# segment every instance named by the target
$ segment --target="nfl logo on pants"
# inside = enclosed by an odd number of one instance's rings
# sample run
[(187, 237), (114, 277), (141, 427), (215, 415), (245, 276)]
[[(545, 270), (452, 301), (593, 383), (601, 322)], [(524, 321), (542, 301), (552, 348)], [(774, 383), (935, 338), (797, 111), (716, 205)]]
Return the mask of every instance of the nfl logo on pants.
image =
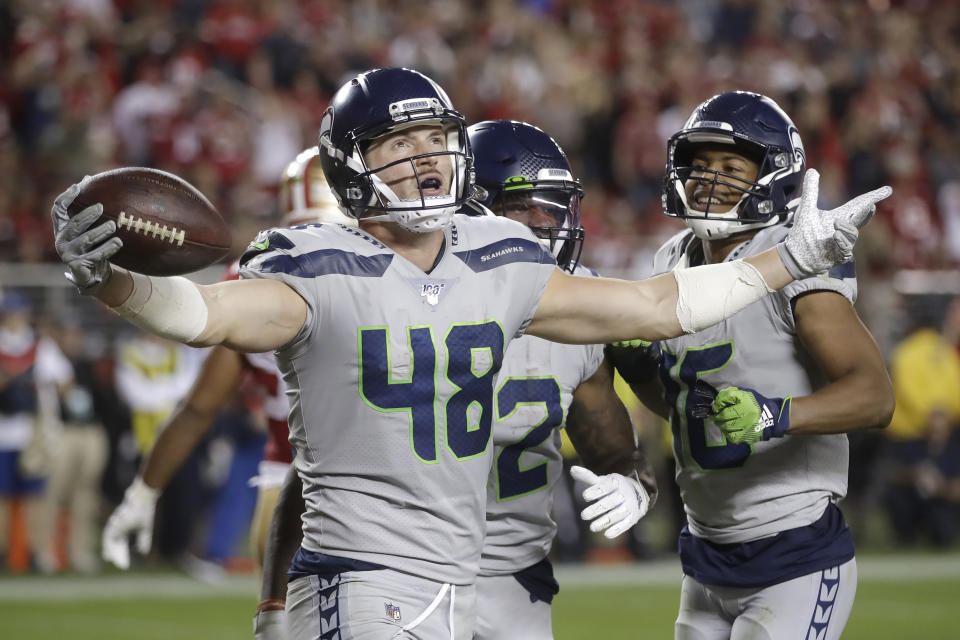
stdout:
[(385, 610), (387, 617), (397, 621), (401, 620), (401, 615), (399, 606), (397, 606), (391, 603), (385, 603)]

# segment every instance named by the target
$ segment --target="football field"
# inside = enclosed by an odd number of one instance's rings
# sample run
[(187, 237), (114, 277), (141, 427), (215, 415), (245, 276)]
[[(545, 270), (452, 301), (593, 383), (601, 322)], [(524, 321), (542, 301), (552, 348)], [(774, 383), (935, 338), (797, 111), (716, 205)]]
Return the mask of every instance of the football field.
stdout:
[[(228, 578), (224, 583), (211, 587), (175, 573), (142, 572), (87, 578), (68, 576), (47, 578), (6, 576), (0, 578), (0, 618), (4, 640), (189, 640), (252, 639), (251, 615), (256, 603), (256, 580), (249, 576)], [(960, 554), (916, 554), (902, 555), (863, 555), (858, 559), (860, 579), (855, 607), (844, 636), (844, 640), (895, 639), (953, 640), (960, 637)], [(609, 567), (563, 566), (557, 569), (562, 588), (554, 607), (555, 636), (559, 640), (671, 639), (678, 595), (679, 565), (672, 560)]]

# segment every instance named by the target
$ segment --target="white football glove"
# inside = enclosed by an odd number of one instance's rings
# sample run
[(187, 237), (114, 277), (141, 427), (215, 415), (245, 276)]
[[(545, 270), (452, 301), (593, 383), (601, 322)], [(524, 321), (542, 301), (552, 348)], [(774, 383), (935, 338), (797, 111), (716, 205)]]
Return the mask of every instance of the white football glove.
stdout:
[(76, 285), (82, 294), (91, 295), (101, 288), (111, 274), (109, 260), (123, 245), (121, 238), (113, 237), (116, 230), (116, 223), (110, 220), (92, 229), (89, 228), (102, 216), (103, 206), (99, 203), (86, 208), (71, 218), (67, 214), (68, 208), (90, 177), (86, 176), (80, 183), (72, 185), (57, 197), (52, 208), (51, 214), (55, 235), (55, 247), (58, 254), (69, 270), (65, 276)]
[(586, 521), (590, 521), (590, 530), (595, 533), (603, 531), (605, 537), (612, 539), (625, 532), (637, 523), (649, 511), (650, 499), (647, 491), (637, 479), (616, 473), (598, 476), (584, 467), (573, 466), (569, 472), (574, 479), (589, 485), (582, 494), (585, 501), (594, 502), (582, 511), (581, 518)]
[(254, 640), (286, 640), (286, 617), (285, 610), (281, 609), (261, 611), (255, 615), (253, 620), (254, 626)]
[(102, 538), (102, 555), (105, 560), (124, 570), (130, 567), (130, 556), (128, 540), (129, 535), (135, 533), (137, 550), (144, 555), (148, 554), (151, 548), (153, 527), (156, 505), (160, 491), (149, 487), (143, 481), (138, 475), (126, 491), (122, 502), (110, 516), (104, 528)]
[(776, 245), (781, 258), (791, 276), (798, 280), (824, 272), (835, 266), (849, 262), (853, 257), (853, 250), (860, 228), (866, 224), (875, 212), (877, 203), (892, 194), (892, 188), (885, 186), (859, 196), (832, 210), (826, 211), (818, 209), (819, 173), (814, 169), (808, 169), (804, 176), (801, 200), (793, 219), (793, 225), (784, 243)]

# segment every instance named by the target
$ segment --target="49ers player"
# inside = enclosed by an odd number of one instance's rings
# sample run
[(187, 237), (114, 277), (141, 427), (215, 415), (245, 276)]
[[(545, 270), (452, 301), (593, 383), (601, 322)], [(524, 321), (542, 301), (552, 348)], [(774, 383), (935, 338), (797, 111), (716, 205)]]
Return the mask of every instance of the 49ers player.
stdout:
[[(210, 351), (190, 392), (168, 419), (159, 434), (153, 448), (144, 461), (139, 474), (127, 489), (123, 501), (110, 516), (103, 531), (102, 552), (104, 559), (125, 570), (130, 564), (128, 536), (135, 533), (138, 552), (145, 554), (150, 551), (156, 503), (160, 493), (211, 425), (217, 412), (246, 377), (250, 375), (266, 396), (263, 407), (269, 422), (269, 435), (257, 478), (258, 498), (251, 534), (254, 555), (259, 567), (262, 563), (264, 545), (273, 509), (286, 471), (292, 461), (292, 452), (288, 441), (287, 413), (288, 407), (284, 385), (272, 353), (242, 354), (217, 345)], [(302, 152), (284, 171), (280, 195), (281, 210), (285, 212), (283, 223), (288, 226), (316, 222), (331, 222), (354, 226), (357, 222), (341, 213), (323, 175), (318, 158), (318, 147), (313, 147)], [(238, 264), (234, 263), (228, 268), (225, 280), (238, 278)]]

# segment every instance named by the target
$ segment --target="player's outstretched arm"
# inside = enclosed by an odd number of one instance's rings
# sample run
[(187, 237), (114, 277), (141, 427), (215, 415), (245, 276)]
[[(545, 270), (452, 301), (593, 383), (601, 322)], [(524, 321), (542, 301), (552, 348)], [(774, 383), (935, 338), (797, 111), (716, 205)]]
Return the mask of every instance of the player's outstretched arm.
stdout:
[(254, 621), (255, 640), (285, 640), (285, 601), (288, 570), (302, 539), (301, 516), (306, 509), (302, 494), (302, 484), (295, 468), (291, 465), (284, 480), (272, 517), (264, 552), (261, 586), (261, 599)]
[(114, 235), (116, 227), (112, 220), (90, 229), (103, 212), (101, 204), (92, 205), (70, 219), (65, 211), (81, 189), (78, 185), (73, 185), (57, 198), (51, 211), (58, 253), (68, 269), (67, 276), (83, 294), (95, 296), (133, 324), (153, 334), (194, 346), (209, 346), (221, 344), (240, 351), (259, 352), (277, 349), (291, 340), (302, 326), (307, 314), (306, 302), (291, 288), (281, 282), (265, 280), (223, 282), (209, 286), (198, 285), (183, 277), (153, 277), (128, 271), (110, 264), (108, 259), (122, 247), (122, 241)]
[(584, 499), (591, 503), (580, 516), (589, 523), (593, 532), (603, 531), (606, 537), (613, 538), (628, 530), (646, 514), (657, 498), (657, 487), (654, 473), (638, 441), (627, 411), (614, 390), (611, 368), (605, 360), (595, 373), (575, 390), (566, 421), (566, 429), (573, 444), (587, 468), (574, 466), (571, 470), (572, 477), (588, 485), (583, 494)]
[(833, 210), (824, 211), (817, 208), (819, 174), (811, 168), (805, 176), (803, 194), (791, 230), (784, 243), (750, 258), (674, 271), (638, 282), (599, 278), (578, 278), (557, 270), (548, 283), (528, 332), (554, 341), (586, 344), (638, 339), (661, 340), (699, 331), (732, 316), (750, 304), (797, 279), (812, 276), (849, 261), (859, 230), (872, 216), (877, 202), (893, 193), (887, 186), (860, 196)]

